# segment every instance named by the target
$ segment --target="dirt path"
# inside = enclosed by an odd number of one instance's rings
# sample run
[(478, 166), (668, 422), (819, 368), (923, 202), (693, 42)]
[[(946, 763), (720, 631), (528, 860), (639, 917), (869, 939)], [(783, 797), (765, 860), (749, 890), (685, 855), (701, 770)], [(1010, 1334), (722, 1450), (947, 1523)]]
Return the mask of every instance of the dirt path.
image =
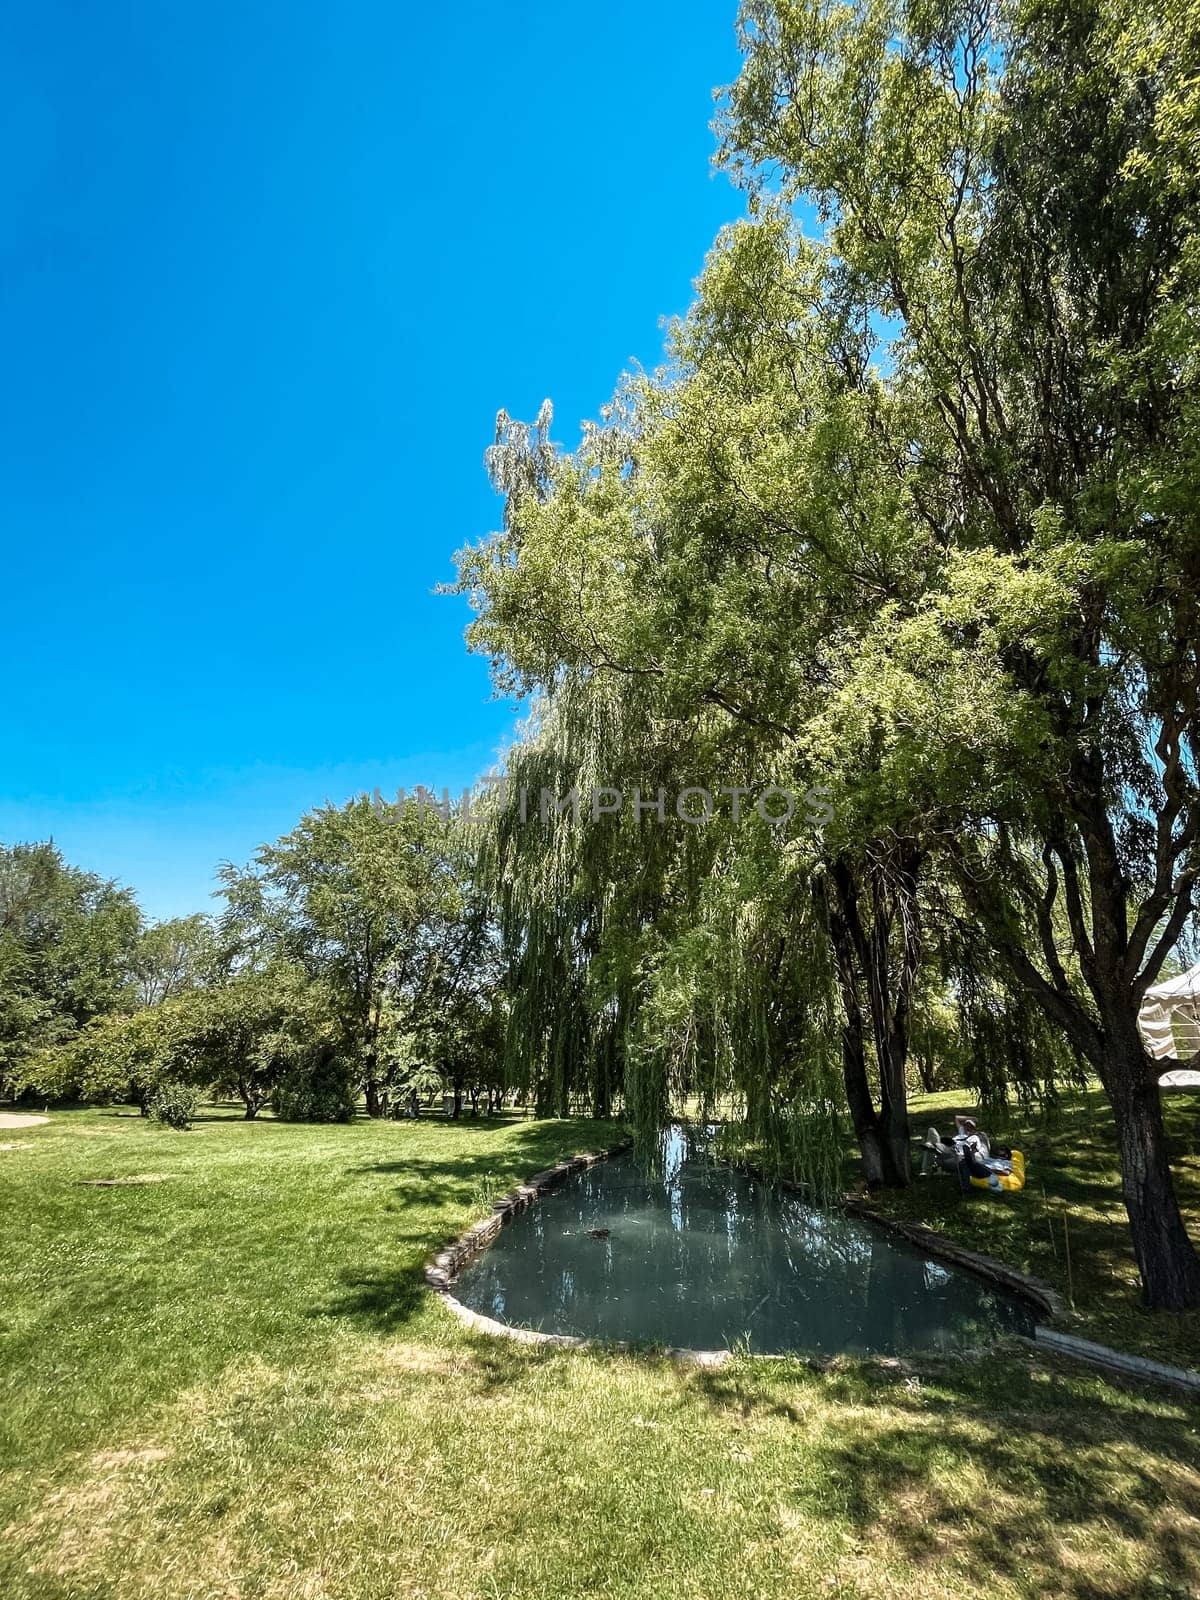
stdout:
[(15, 1113), (0, 1113), (0, 1130), (11, 1131), (19, 1130), (47, 1123), (50, 1120), (48, 1116), (42, 1115)]

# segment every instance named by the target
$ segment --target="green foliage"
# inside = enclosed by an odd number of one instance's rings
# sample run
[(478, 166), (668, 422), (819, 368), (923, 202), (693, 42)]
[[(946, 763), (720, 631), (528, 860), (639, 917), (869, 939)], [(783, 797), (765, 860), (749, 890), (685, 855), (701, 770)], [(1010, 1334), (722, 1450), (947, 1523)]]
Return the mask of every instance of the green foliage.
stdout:
[[(832, 1015), (839, 1011), (846, 1095), (869, 1176), (905, 1180), (907, 1041), (921, 985), (952, 995), (965, 1072), (987, 1097), (1054, 1092), (1087, 1064), (1111, 1093), (1125, 1157), (1125, 1195), (1149, 1297), (1164, 1306), (1200, 1303), (1200, 1271), (1172, 1195), (1161, 1116), (1134, 1023), (1139, 1003), (1194, 913), (1200, 872), (1200, 572), (1194, 508), (1200, 496), (1200, 369), (1193, 354), (1200, 270), (1200, 7), (1173, 5), (1171, 29), (1125, 0), (816, 4), (803, 0), (745, 0), (739, 27), (745, 61), (721, 111), (722, 159), (750, 194), (751, 218), (720, 235), (663, 375), (629, 381), (572, 455), (548, 446), (548, 407), (531, 430), (503, 421), (488, 466), (506, 500), (503, 530), (460, 556), (458, 588), (476, 607), (469, 640), (491, 658), (501, 687), (542, 691), (541, 730), (510, 762), (510, 776), (617, 783), (825, 782), (836, 811), (819, 840), (788, 839), (772, 872), (755, 837), (684, 839), (678, 829), (535, 829), (522, 841), (499, 819), (514, 1030), (544, 1103), (562, 1109), (587, 1085), (623, 1089), (640, 1125), (653, 1123), (688, 1082), (743, 1086), (749, 1118), (824, 1102)], [(756, 912), (780, 919), (797, 949), (815, 918), (825, 953), (792, 979), (754, 929)], [(800, 203), (816, 208), (820, 238), (800, 227)]]
[(176, 1080), (167, 1080), (157, 1087), (150, 1096), (147, 1106), (147, 1114), (151, 1120), (177, 1131), (184, 1131), (189, 1128), (198, 1108), (199, 1096), (193, 1085)]
[(304, 1067), (325, 1044), (335, 1027), (330, 995), (323, 986), (309, 979), (300, 967), (277, 958), (259, 968), (248, 967), (221, 982), (188, 992), (170, 1004), (174, 1018), (174, 1066), (223, 1095), (236, 1095), (244, 1102), (247, 1117), (254, 1117), (289, 1072)]
[(340, 1123), (353, 1121), (356, 1114), (356, 1092), (345, 1065), (329, 1045), (319, 1045), (291, 1064), (272, 1091), (271, 1107), (279, 1119), (292, 1122), (317, 1122)]
[(131, 961), (139, 930), (139, 915), (132, 895), (113, 883), (67, 865), (53, 843), (0, 845), (0, 1095), (13, 1092), (23, 1080), (26, 1062), (33, 1051), (65, 1040), (92, 1018), (121, 1006), (127, 998)]
[(431, 806), (387, 803), (362, 796), (340, 808), (329, 806), (308, 814), (288, 836), (259, 851), (253, 869), (224, 871), (227, 908), (221, 927), (228, 946), (253, 967), (266, 961), (290, 963), (322, 987), (340, 1055), (352, 1062), (371, 1115), (383, 1113), (414, 1063), (434, 1059), (452, 1070), (458, 1031), (479, 1031), (473, 1015), (488, 1010), (494, 961), (487, 908), (472, 879), (475, 849), (463, 820)]
[(100, 1104), (133, 1100), (145, 1109), (165, 1081), (242, 1098), (248, 1118), (255, 1116), (283, 1077), (295, 1068), (303, 1072), (332, 1030), (328, 995), (296, 968), (277, 962), (259, 971), (247, 970), (225, 981), (190, 990), (131, 1014), (116, 1013), (94, 1019), (63, 1045), (44, 1048), (27, 1064), (25, 1080), (42, 1098), (77, 1098)]
[(129, 1014), (120, 1012), (94, 1018), (62, 1044), (44, 1047), (25, 1063), (23, 1083), (44, 1100), (80, 1099), (97, 1104), (132, 1101), (144, 1108), (164, 1077), (185, 1075), (188, 1065), (176, 1008), (170, 1004)]
[(147, 1007), (158, 1004), (184, 991), (214, 980), (219, 976), (220, 959), (215, 932), (210, 917), (198, 914), (185, 918), (170, 919), (144, 928), (138, 940), (132, 957), (132, 975), (140, 1005)]

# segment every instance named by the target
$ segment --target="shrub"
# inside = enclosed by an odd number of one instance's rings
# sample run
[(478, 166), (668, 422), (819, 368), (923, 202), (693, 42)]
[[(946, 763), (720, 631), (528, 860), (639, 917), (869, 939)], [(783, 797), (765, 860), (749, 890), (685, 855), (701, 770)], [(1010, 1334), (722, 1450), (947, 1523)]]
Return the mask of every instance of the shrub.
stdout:
[(185, 1083), (176, 1081), (161, 1084), (150, 1096), (147, 1107), (147, 1113), (150, 1118), (176, 1130), (187, 1130), (199, 1104), (199, 1095), (193, 1087)]
[(356, 1093), (346, 1068), (329, 1045), (320, 1045), (304, 1059), (290, 1067), (272, 1093), (272, 1107), (277, 1117), (285, 1121), (308, 1122), (350, 1122), (356, 1115)]

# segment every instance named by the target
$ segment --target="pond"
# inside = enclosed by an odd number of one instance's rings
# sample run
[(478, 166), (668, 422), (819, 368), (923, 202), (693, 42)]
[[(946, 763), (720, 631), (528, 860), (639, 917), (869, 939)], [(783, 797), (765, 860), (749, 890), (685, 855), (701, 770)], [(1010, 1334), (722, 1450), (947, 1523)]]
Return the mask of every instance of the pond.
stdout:
[(664, 1137), (662, 1166), (652, 1174), (629, 1152), (578, 1173), (514, 1219), (487, 1250), (464, 1269), (452, 1288), (457, 1299), (472, 1310), (510, 1325), (546, 1332), (698, 1349), (721, 1349), (740, 1343), (756, 1352), (897, 1353), (972, 1347), (1006, 1333), (1032, 1334), (1035, 1314), (1020, 1298), (925, 1256), (917, 1248), (839, 1210), (822, 1209), (738, 1173), (711, 1158), (703, 1131), (671, 1128)]

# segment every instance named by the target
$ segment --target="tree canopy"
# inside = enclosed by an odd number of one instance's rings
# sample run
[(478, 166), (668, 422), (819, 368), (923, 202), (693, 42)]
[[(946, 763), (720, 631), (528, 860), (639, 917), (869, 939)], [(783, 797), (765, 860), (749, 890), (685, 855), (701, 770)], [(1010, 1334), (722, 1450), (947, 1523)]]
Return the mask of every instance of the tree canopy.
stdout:
[[(477, 607), (470, 642), (491, 657), (501, 686), (542, 692), (544, 733), (526, 760), (558, 759), (558, 777), (639, 772), (643, 782), (827, 785), (835, 813), (818, 835), (789, 831), (764, 879), (751, 829), (721, 846), (676, 828), (640, 830), (635, 907), (627, 903), (630, 848), (618, 825), (571, 845), (558, 827), (536, 833), (534, 873), (559, 875), (536, 915), (567, 920), (535, 962), (558, 992), (590, 996), (593, 1027), (622, 1012), (613, 944), (626, 946), (626, 986), (643, 1015), (703, 936), (719, 882), (742, 918), (766, 913), (796, 951), (819, 925), (827, 953), (807, 961), (785, 1030), (793, 1059), (818, 1060), (801, 1042), (837, 996), (844, 1091), (872, 1182), (907, 1179), (906, 1067), (915, 995), (934, 964), (975, 1026), (1004, 1030), (1016, 1076), (1050, 1085), (1071, 1069), (1098, 1074), (1116, 1113), (1127, 1211), (1147, 1297), (1159, 1306), (1200, 1304), (1200, 1269), (1173, 1196), (1155, 1077), (1136, 1032), (1137, 1005), (1194, 917), (1198, 850), (1196, 427), (1197, 17), (1194, 5), (1173, 6), (1171, 23), (1120, 0), (839, 5), (748, 0), (739, 25), (745, 61), (720, 115), (721, 159), (749, 193), (752, 217), (719, 237), (662, 376), (629, 380), (572, 454), (550, 447), (548, 407), (529, 430), (502, 416), (489, 464), (507, 505), (502, 531), (460, 556), (459, 587)], [(709, 1060), (733, 1053), (760, 1094), (786, 1082), (786, 1048), (754, 1049), (755, 1027), (710, 973), (682, 1004), (681, 1033)], [(621, 1071), (639, 1083), (643, 1058), (626, 1028)], [(735, 1032), (726, 1045), (700, 1022), (707, 1005)], [(983, 1048), (991, 1089), (1003, 1089), (1004, 1064)], [(667, 1080), (660, 1061), (654, 1092), (633, 1099), (661, 1108)]]

